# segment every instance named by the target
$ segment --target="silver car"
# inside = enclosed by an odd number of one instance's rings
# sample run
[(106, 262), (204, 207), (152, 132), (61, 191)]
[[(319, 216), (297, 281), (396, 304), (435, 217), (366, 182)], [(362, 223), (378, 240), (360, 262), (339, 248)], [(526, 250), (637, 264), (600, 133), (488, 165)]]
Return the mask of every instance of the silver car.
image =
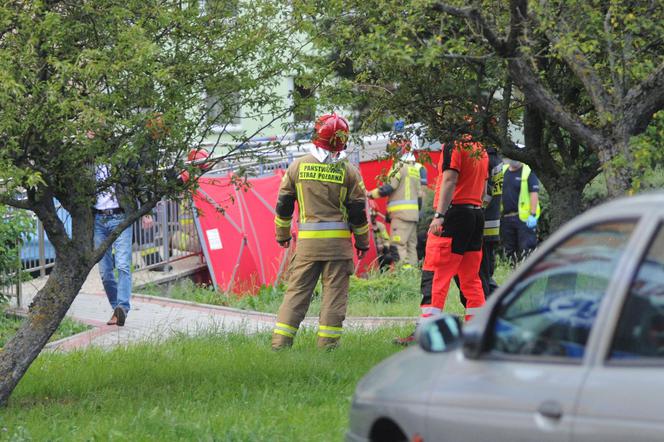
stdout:
[(642, 442), (664, 441), (664, 194), (660, 193), (618, 200), (589, 211), (566, 225), (542, 245), (491, 298), (476, 317), (462, 328), (458, 318), (444, 314), (419, 326), (418, 344), (383, 361), (359, 382), (352, 403), (347, 441), (552, 441)]

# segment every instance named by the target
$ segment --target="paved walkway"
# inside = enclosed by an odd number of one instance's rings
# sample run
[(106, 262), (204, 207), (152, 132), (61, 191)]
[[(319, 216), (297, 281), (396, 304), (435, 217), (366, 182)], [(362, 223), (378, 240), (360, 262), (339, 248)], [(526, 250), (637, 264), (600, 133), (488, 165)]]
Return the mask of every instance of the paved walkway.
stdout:
[[(193, 335), (212, 331), (253, 333), (272, 330), (275, 320), (275, 315), (150, 296), (134, 293), (132, 299), (132, 307), (124, 327), (106, 325), (106, 321), (110, 318), (112, 312), (102, 288), (98, 270), (94, 268), (67, 314), (72, 319), (90, 325), (91, 329), (83, 333), (47, 344), (48, 349), (64, 351), (91, 346), (110, 348), (139, 342), (160, 341), (179, 334)], [(142, 286), (146, 278), (150, 278), (152, 283), (158, 283), (179, 278), (192, 273), (192, 269), (200, 266), (200, 261), (196, 258), (186, 262), (175, 262), (172, 272), (138, 272), (135, 277), (135, 286)], [(348, 318), (345, 323), (346, 328), (372, 328), (383, 324), (412, 322), (413, 318)], [(39, 278), (24, 284), (24, 305), (28, 305), (31, 299), (45, 282), (46, 278)], [(306, 327), (315, 327), (317, 322), (316, 318), (307, 318), (302, 325)]]

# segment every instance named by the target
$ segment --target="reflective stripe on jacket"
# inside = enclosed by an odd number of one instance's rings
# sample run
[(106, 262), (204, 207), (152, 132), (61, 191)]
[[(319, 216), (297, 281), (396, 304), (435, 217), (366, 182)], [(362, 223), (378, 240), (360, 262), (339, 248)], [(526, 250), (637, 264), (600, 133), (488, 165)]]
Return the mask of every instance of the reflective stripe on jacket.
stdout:
[(404, 163), (397, 173), (390, 179), (390, 184), (395, 190), (388, 196), (387, 210), (392, 219), (399, 219), (405, 221), (417, 222), (419, 218), (419, 210), (418, 201), (421, 185), (420, 169), (416, 164), (410, 163)]
[(499, 237), (501, 211), (503, 178), (504, 174), (502, 161), (495, 148), (490, 147), (486, 149), (489, 157), (489, 189), (488, 196), (491, 198), (484, 210), (485, 222), (483, 236), (485, 241), (498, 241)]
[(369, 245), (369, 227), (366, 216), (366, 192), (359, 172), (356, 167), (345, 161), (333, 164), (320, 163), (313, 155), (308, 154), (296, 160), (290, 165), (281, 182), (275, 219), (276, 239), (281, 242), (291, 238), (291, 223), (295, 200), (298, 208), (298, 219), (297, 254), (308, 259), (321, 260), (330, 260), (351, 259), (354, 255), (352, 237), (355, 236), (355, 247), (359, 249), (367, 249)]

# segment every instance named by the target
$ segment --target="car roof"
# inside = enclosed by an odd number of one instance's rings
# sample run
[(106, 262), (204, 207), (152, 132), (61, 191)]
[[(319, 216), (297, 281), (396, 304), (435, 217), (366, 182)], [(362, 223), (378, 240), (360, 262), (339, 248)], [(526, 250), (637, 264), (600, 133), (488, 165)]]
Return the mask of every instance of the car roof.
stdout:
[(590, 210), (582, 218), (590, 217), (607, 216), (614, 214), (617, 216), (631, 215), (641, 216), (647, 213), (658, 212), (664, 213), (664, 191), (659, 190), (655, 191), (647, 192), (634, 196), (630, 196), (618, 198), (605, 203)]

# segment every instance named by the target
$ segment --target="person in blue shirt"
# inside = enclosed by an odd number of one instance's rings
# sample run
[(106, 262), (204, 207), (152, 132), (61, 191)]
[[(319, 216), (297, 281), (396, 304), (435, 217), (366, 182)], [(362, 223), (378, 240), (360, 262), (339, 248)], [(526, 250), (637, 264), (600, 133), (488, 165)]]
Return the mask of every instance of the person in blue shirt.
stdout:
[(537, 240), (536, 229), (541, 210), (538, 199), (539, 187), (539, 182), (534, 172), (531, 171), (530, 167), (518, 161), (507, 159), (503, 169), (502, 216), (500, 224), (500, 237), (506, 257), (514, 264), (523, 259), (537, 246)]

